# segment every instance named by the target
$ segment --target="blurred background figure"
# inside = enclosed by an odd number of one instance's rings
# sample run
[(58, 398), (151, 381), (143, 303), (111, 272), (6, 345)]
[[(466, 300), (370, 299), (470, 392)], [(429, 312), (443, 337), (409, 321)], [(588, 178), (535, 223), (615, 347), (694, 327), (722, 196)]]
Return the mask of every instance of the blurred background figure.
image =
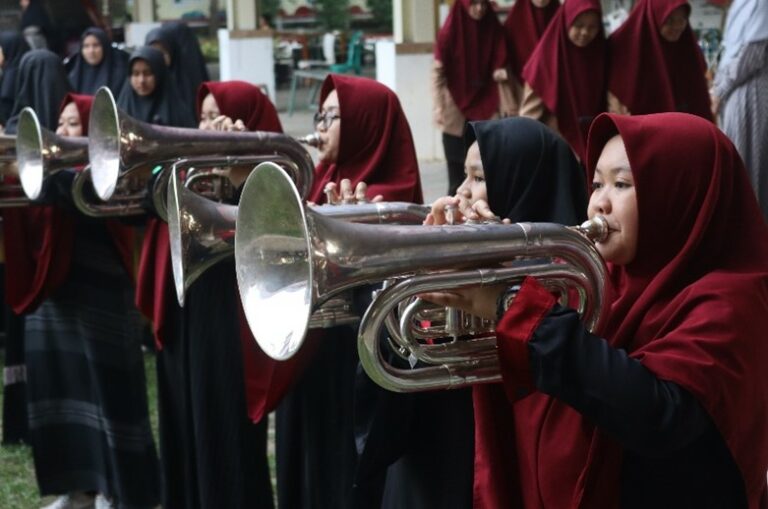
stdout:
[(713, 91), (713, 110), (720, 113), (721, 127), (735, 145), (744, 161), (759, 201), (763, 216), (768, 220), (768, 93), (768, 7), (768, 3), (763, 0), (735, 0), (730, 8), (724, 38), (724, 51), (715, 79)]
[(712, 114), (706, 79), (706, 63), (689, 23), (691, 7), (687, 0), (639, 0), (635, 5), (628, 19), (609, 38), (609, 112), (637, 115), (664, 112), (679, 112), (690, 113), (711, 120)]
[(82, 94), (93, 95), (101, 86), (107, 86), (115, 96), (119, 94), (127, 76), (128, 70), (128, 56), (125, 52), (113, 47), (106, 32), (100, 28), (90, 27), (81, 35), (79, 51), (69, 61), (67, 65), (69, 80), (75, 92)]
[(19, 4), (22, 10), (22, 14), (20, 22), (20, 30), (24, 35), (32, 49), (48, 48), (58, 54), (60, 49), (60, 39), (59, 34), (52, 23), (48, 14), (41, 0), (20, 0)]
[(117, 106), (133, 117), (142, 121), (166, 126), (185, 127), (194, 127), (196, 123), (191, 111), (183, 101), (178, 92), (175, 81), (170, 78), (168, 70), (164, 62), (162, 53), (155, 48), (144, 46), (134, 51), (129, 60), (129, 75), (117, 100)]
[(198, 39), (186, 24), (179, 22), (170, 22), (150, 31), (146, 36), (145, 45), (150, 46), (162, 52), (172, 81), (174, 81), (180, 95), (181, 101), (195, 116), (194, 106), (197, 92), (200, 84), (210, 80)]
[(522, 74), (524, 68), (542, 36), (560, 7), (560, 0), (518, 0), (510, 9), (504, 24), (505, 33), (508, 43), (508, 66), (511, 71), (510, 83), (514, 97), (514, 104), (519, 105), (522, 100), (523, 89), (522, 85), (523, 81)]
[(602, 10), (599, 0), (566, 0), (542, 38), (523, 71), (525, 90), (520, 115), (536, 119), (562, 134), (580, 160), (584, 160), (588, 129), (595, 116), (605, 111), (607, 91), (606, 82), (607, 46), (602, 23)]
[(432, 88), (434, 120), (443, 133), (443, 143), (449, 178), (449, 194), (453, 195), (463, 179), (463, 167), (465, 151), (462, 135), (466, 121), (491, 119), (500, 115), (507, 116), (513, 113), (510, 104), (511, 93), (507, 73), (507, 50), (503, 27), (487, 0), (460, 0), (455, 2), (444, 24), (437, 35), (432, 76)]
[(2, 132), (6, 123), (10, 117), (16, 97), (16, 78), (21, 60), (23, 56), (30, 48), (24, 37), (19, 32), (5, 31), (0, 34), (0, 67), (2, 70), (0, 77), (0, 132)]

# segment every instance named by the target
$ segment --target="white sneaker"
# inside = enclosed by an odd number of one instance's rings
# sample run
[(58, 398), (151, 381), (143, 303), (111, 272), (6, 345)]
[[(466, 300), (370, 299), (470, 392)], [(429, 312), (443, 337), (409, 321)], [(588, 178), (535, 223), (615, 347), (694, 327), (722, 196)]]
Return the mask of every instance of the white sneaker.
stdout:
[(74, 492), (59, 497), (52, 503), (42, 508), (43, 509), (94, 509), (94, 497), (83, 492)]
[(94, 509), (114, 509), (114, 505), (112, 503), (103, 493), (97, 493), (95, 500)]

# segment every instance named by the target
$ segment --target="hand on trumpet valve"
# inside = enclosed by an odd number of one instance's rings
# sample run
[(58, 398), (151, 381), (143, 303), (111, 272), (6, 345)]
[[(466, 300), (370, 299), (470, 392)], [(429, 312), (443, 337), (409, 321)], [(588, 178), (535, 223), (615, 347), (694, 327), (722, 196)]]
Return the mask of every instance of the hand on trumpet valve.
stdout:
[(417, 295), (424, 300), (441, 306), (459, 309), (465, 312), (478, 317), (489, 320), (497, 320), (498, 301), (500, 297), (507, 289), (507, 285), (493, 285), (491, 286), (480, 286), (457, 289), (447, 292), (432, 292)]
[(506, 224), (510, 223), (509, 219), (500, 220), (491, 210), (486, 201), (482, 200), (477, 200), (474, 204), (465, 196), (460, 192), (455, 197), (448, 196), (437, 199), (432, 205), (432, 209), (424, 221), (423, 225), (434, 225), (436, 226), (468, 223), (499, 222)]
[(233, 131), (242, 132), (246, 131), (246, 127), (242, 120), (238, 119), (234, 122), (231, 118), (224, 115), (220, 115), (213, 120), (210, 124), (211, 130), (228, 131), (232, 132)]
[(383, 201), (383, 195), (377, 195), (369, 201), (366, 196), (367, 190), (367, 184), (364, 182), (359, 182), (353, 191), (350, 179), (343, 179), (338, 186), (335, 182), (330, 182), (325, 186), (324, 191), (327, 203), (335, 205), (342, 204), (356, 204), (372, 202), (379, 202)]

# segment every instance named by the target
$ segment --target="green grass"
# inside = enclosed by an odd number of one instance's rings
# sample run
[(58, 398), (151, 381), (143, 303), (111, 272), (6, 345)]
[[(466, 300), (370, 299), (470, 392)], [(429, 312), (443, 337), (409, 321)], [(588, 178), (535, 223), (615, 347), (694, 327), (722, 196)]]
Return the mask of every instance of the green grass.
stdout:
[[(27, 509), (40, 507), (52, 501), (54, 497), (40, 498), (37, 487), (34, 470), (31, 448), (25, 445), (0, 446), (0, 509)], [(157, 384), (154, 354), (149, 353), (144, 356), (146, 373), (150, 420), (156, 447), (159, 446), (158, 414), (157, 405)], [(270, 415), (268, 442), (268, 459), (272, 476), (273, 489), (275, 489), (274, 424), (274, 415)], [(0, 383), (0, 410), (3, 402), (3, 387)], [(4, 366), (4, 353), (0, 349), (0, 367)], [(0, 419), (0, 435), (2, 432), (2, 423)]]
[[(0, 446), (0, 509), (27, 509), (39, 507), (53, 500), (53, 497), (40, 498), (37, 487), (31, 450), (29, 446), (24, 445)], [(145, 354), (145, 369), (147, 378), (150, 418), (155, 443), (158, 444), (157, 385), (156, 381), (155, 358), (153, 354)], [(2, 408), (3, 396), (3, 387), (0, 383), (0, 408)], [(0, 350), (0, 366), (4, 366), (4, 353)], [(2, 423), (0, 419), (0, 434), (2, 431)]]

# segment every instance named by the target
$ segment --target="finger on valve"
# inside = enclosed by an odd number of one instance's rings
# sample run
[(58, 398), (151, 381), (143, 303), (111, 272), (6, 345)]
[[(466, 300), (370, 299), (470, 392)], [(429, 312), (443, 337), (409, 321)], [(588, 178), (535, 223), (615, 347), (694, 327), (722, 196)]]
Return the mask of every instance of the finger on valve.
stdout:
[(348, 179), (342, 179), (340, 184), (340, 188), (341, 202), (347, 204), (354, 203), (354, 194), (352, 188), (351, 181)]
[(368, 201), (366, 197), (367, 189), (367, 184), (361, 181), (357, 185), (355, 189), (354, 198), (357, 203), (365, 203)]
[(336, 190), (336, 183), (330, 182), (325, 185), (324, 192), (326, 196), (326, 202), (332, 205), (338, 203), (338, 196)]
[[(446, 209), (450, 207), (454, 209), (459, 206), (459, 199), (455, 197), (445, 196), (446, 197), (439, 198), (433, 202), (431, 211), (429, 215), (431, 217), (431, 221), (426, 224), (437, 225), (453, 224), (448, 222), (446, 215)], [(454, 221), (457, 219), (454, 213)]]

